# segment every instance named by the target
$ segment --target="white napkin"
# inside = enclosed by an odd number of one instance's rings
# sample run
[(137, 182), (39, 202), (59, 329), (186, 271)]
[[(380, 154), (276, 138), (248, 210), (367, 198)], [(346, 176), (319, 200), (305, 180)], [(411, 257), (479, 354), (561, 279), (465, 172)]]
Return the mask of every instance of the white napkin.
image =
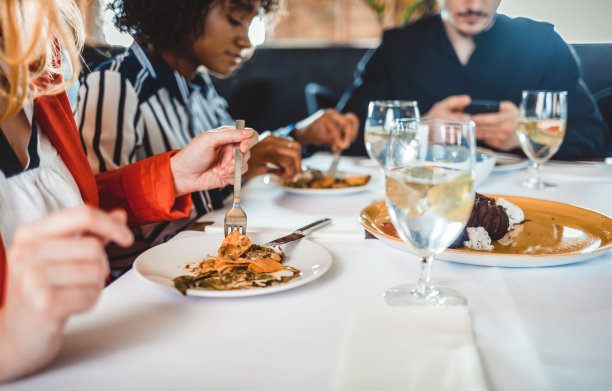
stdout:
[(421, 306), (393, 307), (361, 307), (354, 312), (334, 388), (335, 391), (383, 390), (387, 391), (400, 390), (468, 390), (472, 391), (488, 390), (478, 353), (474, 343), (467, 306), (457, 306), (442, 308)]
[[(270, 216), (265, 218), (248, 218), (247, 223), (247, 233), (252, 232), (278, 232), (282, 235), (287, 235), (299, 228), (323, 218), (323, 216), (316, 216), (306, 217), (302, 216), (291, 219)], [(312, 239), (351, 240), (360, 240), (365, 238), (365, 231), (356, 218), (352, 219), (345, 219), (333, 218), (331, 224), (320, 228), (309, 234), (307, 237)], [(216, 218), (213, 225), (208, 226), (204, 229), (206, 233), (219, 233), (224, 231), (223, 224), (224, 217)]]

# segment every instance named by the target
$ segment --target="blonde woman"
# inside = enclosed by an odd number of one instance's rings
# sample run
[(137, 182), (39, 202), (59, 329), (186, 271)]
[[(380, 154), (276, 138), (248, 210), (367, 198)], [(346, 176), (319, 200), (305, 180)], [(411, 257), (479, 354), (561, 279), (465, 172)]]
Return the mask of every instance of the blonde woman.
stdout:
[(110, 241), (126, 247), (134, 241), (126, 223), (141, 224), (184, 217), (192, 207), (189, 193), (229, 184), (233, 175), (233, 148), (238, 147), (249, 159), (249, 151), (257, 139), (253, 130), (220, 129), (202, 134), (181, 150), (158, 155), (129, 166), (94, 177), (82, 148), (64, 88), (70, 82), (62, 79), (60, 46), (75, 67), (82, 35), (78, 12), (72, 0), (0, 0), (0, 377), (0, 382), (29, 374), (49, 362), (59, 350), (63, 327), (69, 316), (92, 308), (104, 284), (109, 269), (103, 246)]

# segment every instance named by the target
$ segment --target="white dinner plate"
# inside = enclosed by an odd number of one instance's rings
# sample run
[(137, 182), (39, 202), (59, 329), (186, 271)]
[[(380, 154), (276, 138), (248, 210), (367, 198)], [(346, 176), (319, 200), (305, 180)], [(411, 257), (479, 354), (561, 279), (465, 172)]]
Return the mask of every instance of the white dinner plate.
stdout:
[[(210, 233), (170, 241), (152, 248), (143, 253), (134, 261), (134, 269), (136, 274), (146, 282), (163, 289), (180, 293), (174, 286), (172, 279), (178, 276), (189, 274), (184, 269), (187, 264), (200, 260), (209, 255), (216, 255), (224, 237), (221, 233)], [(284, 264), (298, 269), (302, 272), (298, 277), (282, 284), (267, 287), (238, 290), (219, 291), (210, 289), (188, 289), (187, 294), (191, 296), (214, 297), (236, 297), (260, 295), (283, 291), (303, 285), (317, 279), (327, 272), (332, 263), (332, 256), (327, 250), (317, 244), (306, 239), (301, 240), (287, 244), (282, 247), (287, 257)], [(248, 235), (253, 243), (263, 243), (284, 235), (286, 232), (259, 233), (253, 232)]]
[(371, 175), (370, 180), (365, 185), (342, 188), (330, 189), (295, 188), (283, 185), (283, 180), (274, 175), (266, 175), (263, 180), (265, 184), (271, 185), (277, 187), (282, 188), (285, 192), (293, 194), (317, 196), (331, 196), (353, 194), (374, 189), (380, 185), (378, 176), (362, 172), (353, 172), (339, 171), (336, 177), (349, 177), (356, 176)]
[(496, 162), (495, 166), (493, 170), (496, 172), (505, 171), (510, 171), (515, 170), (522, 169), (528, 166), (529, 162), (526, 158), (516, 155), (505, 153), (496, 152)]

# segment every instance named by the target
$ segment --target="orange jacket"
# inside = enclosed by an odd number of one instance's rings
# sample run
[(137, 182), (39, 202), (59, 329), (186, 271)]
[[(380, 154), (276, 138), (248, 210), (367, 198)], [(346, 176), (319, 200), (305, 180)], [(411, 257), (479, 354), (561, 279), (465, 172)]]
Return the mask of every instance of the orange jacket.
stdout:
[[(190, 195), (175, 198), (173, 177), (170, 168), (170, 157), (177, 151), (160, 154), (119, 169), (99, 174), (95, 177), (81, 146), (81, 142), (66, 93), (40, 97), (35, 100), (36, 118), (72, 174), (79, 188), (84, 202), (89, 205), (97, 206), (105, 210), (120, 208), (127, 210), (129, 225), (139, 225), (166, 220), (171, 220), (187, 217), (192, 205)], [(0, 309), (4, 302), (5, 281), (7, 276), (6, 253), (0, 236)]]

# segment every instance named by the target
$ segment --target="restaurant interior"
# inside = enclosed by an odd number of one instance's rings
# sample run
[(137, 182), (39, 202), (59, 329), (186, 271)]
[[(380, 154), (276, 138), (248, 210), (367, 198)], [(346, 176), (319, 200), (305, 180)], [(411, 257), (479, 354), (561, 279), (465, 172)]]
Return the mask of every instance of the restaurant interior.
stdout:
[[(325, 145), (301, 149), (301, 172), (289, 180), (276, 174), (280, 168), (268, 162), (269, 172), (244, 181), (241, 170), (254, 156), (232, 149), (232, 184), (224, 187), (223, 206), (194, 218), (168, 240), (134, 254), (133, 264), (110, 277), (92, 310), (68, 318), (56, 357), (35, 372), (3, 383), (0, 368), (0, 391), (37, 390), (365, 390), (612, 390), (612, 91), (612, 1), (606, 0), (286, 0), (273, 17), (257, 14), (248, 27), (253, 53), (229, 75), (210, 75), (236, 129), (254, 129), (262, 135), (291, 124), (293, 130), (333, 109), (342, 112), (343, 97), (379, 48), (384, 32), (437, 16), (444, 1), (469, 4), (499, 3), (498, 14), (549, 23), (567, 44), (580, 70), (578, 83), (585, 92), (595, 117), (607, 127), (605, 152), (594, 156), (560, 158), (556, 153), (568, 139), (572, 98), (567, 91), (525, 88), (517, 98), (517, 120), (511, 133), (520, 139), (513, 149), (493, 147), (479, 139), (479, 122), (429, 116), (416, 98), (373, 98), (353, 137), (367, 148), (367, 156), (347, 146), (342, 151)], [(81, 83), (100, 66), (127, 54), (134, 38), (113, 26), (113, 13), (105, 7), (116, 0), (78, 0), (87, 37), (81, 56)], [(539, 155), (529, 133), (531, 125), (555, 134), (556, 144)], [(383, 151), (373, 152), (374, 126), (385, 129)], [(494, 112), (474, 112), (473, 117), (497, 113), (504, 103), (497, 100)], [(384, 118), (373, 125), (377, 109)], [(580, 122), (571, 131), (580, 134)]]

